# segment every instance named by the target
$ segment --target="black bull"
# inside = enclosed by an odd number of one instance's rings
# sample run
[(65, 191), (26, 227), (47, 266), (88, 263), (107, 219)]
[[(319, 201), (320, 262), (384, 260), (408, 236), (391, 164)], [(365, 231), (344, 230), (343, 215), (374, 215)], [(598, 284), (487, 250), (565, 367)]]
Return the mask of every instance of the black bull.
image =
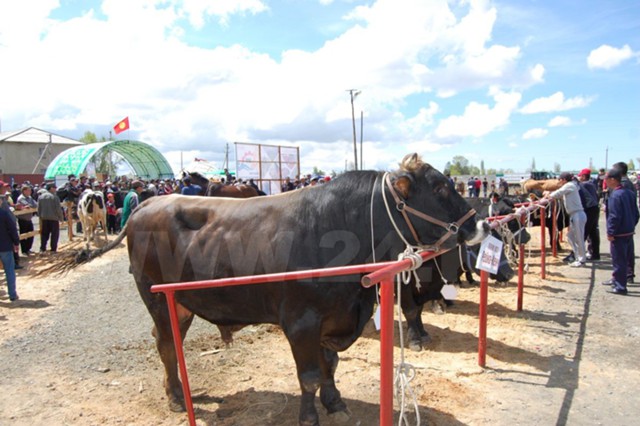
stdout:
[[(365, 171), (347, 173), (325, 185), (273, 196), (248, 199), (230, 199), (171, 196), (153, 198), (140, 205), (129, 220), (120, 237), (91, 256), (99, 255), (117, 244), (126, 232), (132, 272), (142, 298), (153, 319), (157, 347), (165, 369), (165, 388), (172, 409), (184, 409), (165, 296), (150, 292), (151, 285), (158, 284), (330, 267), (371, 262), (373, 246), (378, 261), (394, 259), (406, 246), (393, 226), (392, 220), (404, 239), (415, 245), (414, 234), (395, 204), (385, 207), (382, 195), (393, 202), (392, 190), (381, 184), (384, 179), (382, 173)], [(175, 296), (179, 305), (181, 333), (183, 339), (195, 315), (215, 324), (232, 327), (260, 323), (278, 324), (290, 343), (295, 361), (302, 395), (298, 422), (303, 425), (318, 425), (318, 417), (314, 402), (316, 392), (320, 389), (320, 400), (328, 413), (344, 417), (349, 412), (333, 381), (338, 362), (337, 352), (347, 349), (359, 336), (373, 312), (376, 289), (362, 287), (359, 275), (331, 279), (327, 278), (179, 292)], [(460, 222), (457, 234), (452, 234), (442, 226), (416, 216), (411, 219), (415, 233), (423, 244), (433, 244), (446, 235), (453, 235), (440, 242), (444, 249), (466, 241), (478, 242), (487, 234), (488, 226), (474, 218), (468, 204), (456, 193), (442, 174), (414, 155), (405, 157), (399, 170), (388, 176), (394, 190), (405, 205), (447, 224)]]

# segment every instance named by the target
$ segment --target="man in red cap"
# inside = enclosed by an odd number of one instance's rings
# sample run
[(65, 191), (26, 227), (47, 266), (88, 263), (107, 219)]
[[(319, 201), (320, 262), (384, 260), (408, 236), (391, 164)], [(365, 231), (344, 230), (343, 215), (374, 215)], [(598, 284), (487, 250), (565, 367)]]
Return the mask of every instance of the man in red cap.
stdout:
[(584, 235), (587, 245), (587, 251), (586, 258), (593, 261), (600, 260), (600, 232), (598, 223), (600, 210), (599, 206), (597, 189), (591, 178), (591, 169), (585, 168), (580, 171), (578, 177), (583, 196), (583, 205), (586, 216), (586, 221)]

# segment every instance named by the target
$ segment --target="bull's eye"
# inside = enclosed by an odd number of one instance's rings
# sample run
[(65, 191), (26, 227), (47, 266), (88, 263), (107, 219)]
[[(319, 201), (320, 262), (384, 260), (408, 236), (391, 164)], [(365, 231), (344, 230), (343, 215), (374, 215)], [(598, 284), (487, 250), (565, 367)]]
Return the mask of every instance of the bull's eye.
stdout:
[(443, 183), (436, 185), (434, 188), (434, 192), (436, 195), (443, 196), (443, 197), (448, 195), (449, 191), (447, 185), (444, 183)]

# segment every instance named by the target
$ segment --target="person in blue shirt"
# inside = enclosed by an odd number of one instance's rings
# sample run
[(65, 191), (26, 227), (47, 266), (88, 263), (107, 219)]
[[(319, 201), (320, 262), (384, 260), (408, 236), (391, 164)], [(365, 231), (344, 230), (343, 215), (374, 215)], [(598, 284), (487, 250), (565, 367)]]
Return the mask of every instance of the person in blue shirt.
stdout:
[(628, 270), (629, 256), (633, 256), (633, 248), (632, 244), (634, 232), (640, 216), (634, 195), (631, 191), (622, 185), (622, 171), (617, 168), (611, 168), (606, 177), (606, 183), (610, 192), (607, 202), (606, 220), (607, 238), (610, 242), (610, 247), (613, 269), (612, 279), (605, 281), (602, 285), (610, 285), (612, 294), (627, 295), (627, 285), (629, 276), (633, 277), (633, 271)]
[(183, 183), (184, 185), (181, 191), (181, 194), (190, 196), (193, 195), (199, 195), (202, 190), (202, 189), (199, 185), (191, 183), (191, 178), (187, 176), (183, 179)]

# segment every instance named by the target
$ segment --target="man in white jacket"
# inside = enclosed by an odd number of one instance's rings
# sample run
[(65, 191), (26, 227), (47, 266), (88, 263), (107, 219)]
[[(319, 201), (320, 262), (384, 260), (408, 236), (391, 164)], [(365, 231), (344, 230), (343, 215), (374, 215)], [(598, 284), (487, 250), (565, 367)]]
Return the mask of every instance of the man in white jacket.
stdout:
[(576, 257), (575, 261), (569, 264), (573, 267), (581, 267), (586, 261), (584, 238), (584, 232), (586, 221), (586, 215), (584, 211), (579, 193), (579, 184), (569, 172), (563, 172), (559, 177), (561, 188), (552, 192), (544, 191), (545, 198), (557, 199), (562, 197), (565, 209), (570, 218), (570, 226), (567, 237), (570, 244)]

